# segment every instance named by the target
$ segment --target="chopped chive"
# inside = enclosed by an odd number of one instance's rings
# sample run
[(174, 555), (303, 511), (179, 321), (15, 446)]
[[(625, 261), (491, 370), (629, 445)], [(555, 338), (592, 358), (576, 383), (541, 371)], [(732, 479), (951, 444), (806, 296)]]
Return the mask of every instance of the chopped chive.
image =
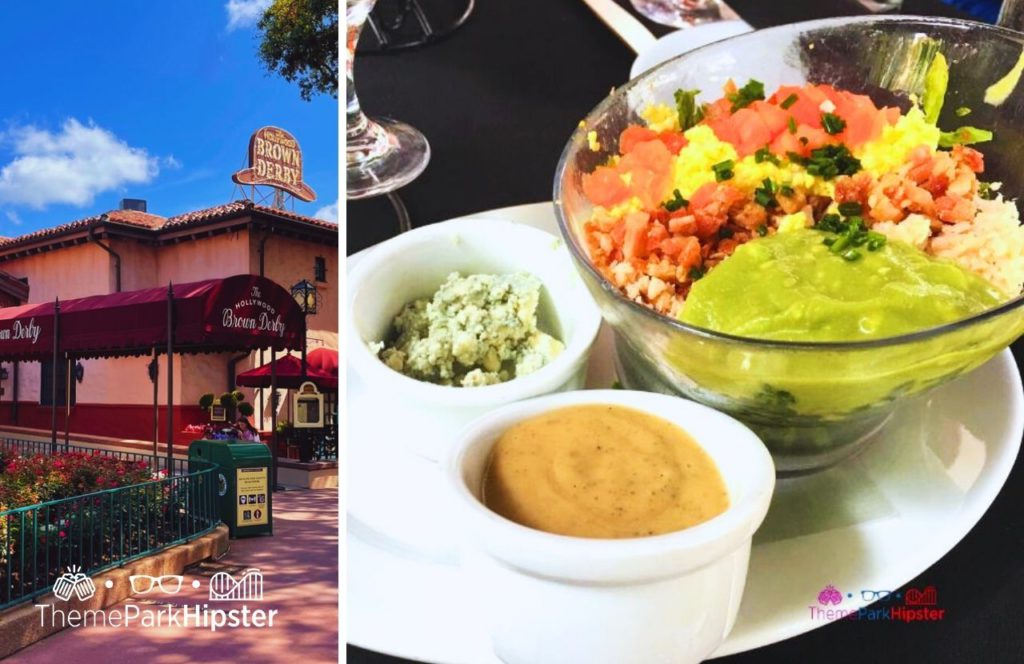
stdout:
[(734, 235), (734, 231), (726, 226), (719, 227), (718, 236), (721, 239), (726, 239), (730, 238)]
[(689, 201), (682, 197), (679, 189), (674, 189), (673, 194), (673, 198), (666, 201), (661, 205), (670, 212), (676, 211), (689, 205)]
[(716, 181), (720, 182), (731, 179), (734, 175), (733, 169), (734, 165), (733, 160), (725, 160), (712, 166), (712, 169), (715, 175)]
[(780, 163), (779, 158), (770, 152), (769, 148), (766, 145), (765, 147), (758, 149), (754, 154), (755, 163), (762, 163), (766, 161), (775, 165), (779, 165)]
[(792, 197), (795, 193), (794, 189), (788, 185), (782, 185), (779, 189), (779, 193), (786, 197)]
[(843, 259), (847, 261), (854, 261), (860, 258), (862, 255), (860, 251), (851, 248), (845, 251), (840, 254)]
[(847, 146), (840, 144), (828, 145), (812, 150), (810, 158), (805, 159), (801, 162), (805, 167), (808, 173), (813, 176), (819, 176), (827, 180), (832, 179), (839, 175), (853, 175), (861, 169), (861, 162), (851, 154)]
[(766, 208), (773, 208), (779, 206), (774, 196), (775, 192), (778, 189), (770, 179), (766, 178), (762, 182), (762, 186), (756, 189), (754, 193), (754, 199), (756, 203)]
[(819, 230), (838, 233), (842, 232), (844, 228), (839, 215), (833, 214), (825, 214), (818, 222), (816, 226)]
[(768, 231), (767, 226), (763, 224), (757, 227), (757, 232), (759, 236), (763, 237), (767, 235)]
[(856, 216), (862, 214), (862, 207), (860, 203), (855, 201), (847, 201), (839, 204), (838, 208), (841, 215), (847, 217)]
[(787, 124), (789, 133), (794, 134), (797, 132), (797, 127), (795, 119), (791, 116), (789, 116)]
[(706, 271), (702, 267), (696, 266), (695, 267), (691, 267), (688, 273), (689, 278), (694, 281), (701, 279), (705, 275)]
[(745, 85), (734, 93), (728, 95), (728, 99), (732, 102), (731, 111), (734, 113), (740, 109), (749, 105), (755, 101), (764, 99), (764, 83), (751, 78)]
[(832, 253), (839, 253), (848, 247), (852, 236), (845, 234), (837, 237), (834, 243), (830, 246)]
[(970, 114), (973, 111), (967, 107), (958, 107), (955, 111), (955, 115), (958, 117), (964, 117)]
[(780, 104), (781, 109), (789, 109), (793, 104), (797, 102), (799, 98), (796, 93), (792, 93), (784, 99)]
[(846, 128), (846, 121), (832, 113), (823, 113), (821, 117), (822, 125), (827, 134), (834, 135), (840, 133)]

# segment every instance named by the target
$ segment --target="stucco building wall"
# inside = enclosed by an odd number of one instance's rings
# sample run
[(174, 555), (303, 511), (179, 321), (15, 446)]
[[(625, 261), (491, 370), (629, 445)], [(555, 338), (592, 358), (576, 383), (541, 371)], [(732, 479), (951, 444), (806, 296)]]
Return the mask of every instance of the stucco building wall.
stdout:
[[(246, 273), (259, 274), (259, 241), (266, 233), (245, 227), (217, 233), (202, 233), (159, 244), (131, 238), (107, 238), (103, 240), (121, 259), (121, 291), (128, 291)], [(153, 385), (147, 372), (151, 357), (81, 359), (85, 378), (76, 387), (76, 403), (71, 410), (70, 426), (73, 432), (149, 440), (153, 433)], [(30, 303), (116, 292), (115, 258), (95, 243), (89, 242), (0, 260), (0, 269), (17, 278), (28, 278)], [(321, 312), (309, 318), (309, 350), (324, 345), (337, 348), (338, 278), (338, 248), (333, 246), (272, 233), (265, 244), (264, 275), (287, 289), (304, 278), (316, 284), (321, 294)], [(239, 354), (222, 353), (203, 355), (175, 355), (175, 427), (179, 432), (187, 424), (206, 420), (196, 403), (203, 392), (219, 394), (228, 389), (228, 363)], [(18, 363), (17, 408), (14, 404), (14, 364), (5, 361), (8, 378), (0, 382), (0, 423), (50, 429), (50, 409), (40, 405), (41, 364)], [(166, 357), (160, 354), (157, 394), (160, 439), (165, 437)], [(235, 363), (236, 373), (260, 365), (259, 353), (253, 353)], [(323, 256), (327, 266), (327, 282), (317, 282), (314, 277), (315, 257)], [(257, 417), (257, 425), (270, 422), (268, 393), (264, 397), (264, 419)], [(258, 405), (258, 390), (244, 390), (254, 405)], [(59, 428), (64, 427), (64, 408), (60, 409)], [(263, 362), (269, 361), (269, 353), (263, 353)], [(282, 413), (288, 409), (282, 399)]]

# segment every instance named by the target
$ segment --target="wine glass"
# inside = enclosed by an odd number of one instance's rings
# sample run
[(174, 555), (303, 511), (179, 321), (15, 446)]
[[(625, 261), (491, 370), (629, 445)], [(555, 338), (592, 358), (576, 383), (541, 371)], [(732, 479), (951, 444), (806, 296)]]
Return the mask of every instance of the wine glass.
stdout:
[(364, 24), (376, 0), (346, 0), (347, 47), (346, 62), (347, 122), (346, 137), (347, 199), (360, 199), (387, 193), (406, 185), (421, 173), (429, 162), (430, 150), (427, 140), (419, 131), (404, 123), (387, 118), (370, 119), (361, 110), (353, 81), (353, 62), (357, 43)]
[(736, 14), (724, 4), (716, 0), (631, 0), (632, 5), (638, 13), (655, 22), (679, 28), (684, 28), (725, 19), (736, 18)]

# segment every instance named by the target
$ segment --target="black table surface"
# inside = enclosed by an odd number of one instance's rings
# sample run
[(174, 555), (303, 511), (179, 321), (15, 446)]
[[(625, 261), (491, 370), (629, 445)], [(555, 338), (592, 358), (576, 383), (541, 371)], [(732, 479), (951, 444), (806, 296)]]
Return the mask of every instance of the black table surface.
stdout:
[[(423, 175), (400, 192), (415, 226), (498, 207), (549, 200), (556, 159), (576, 123), (616, 85), (626, 80), (635, 55), (594, 16), (580, 0), (477, 0), (477, 8), (466, 24), (446, 40), (417, 50), (358, 58), (356, 65), (357, 86), (365, 111), (406, 120), (424, 132), (432, 147), (432, 160)], [(906, 586), (936, 586), (945, 620), (919, 623), (839, 621), (777, 644), (718, 660), (726, 664), (774, 662), (869, 662), (903, 664), (918, 662), (1024, 662), (1024, 471), (1019, 458), (1006, 485), (979, 524), (947, 555)], [(853, 0), (730, 0), (730, 5), (755, 28), (820, 17), (862, 13)], [(349, 254), (394, 236), (397, 222), (385, 199), (347, 203), (346, 222)], [(958, 12), (935, 0), (905, 0), (903, 13), (956, 16)], [(349, 645), (348, 661), (354, 664), (395, 664), (404, 661)], [(1020, 341), (1013, 347), (1019, 368), (1024, 346)], [(654, 34), (664, 34), (668, 29), (647, 23)]]

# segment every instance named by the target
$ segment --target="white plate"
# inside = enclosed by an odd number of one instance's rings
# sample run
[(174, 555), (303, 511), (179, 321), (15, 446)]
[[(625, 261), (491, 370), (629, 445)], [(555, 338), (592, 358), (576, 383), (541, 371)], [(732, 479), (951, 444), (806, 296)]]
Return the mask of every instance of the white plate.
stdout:
[(634, 78), (651, 68), (676, 56), (713, 42), (752, 31), (753, 27), (741, 20), (727, 20), (703, 24), (669, 33), (654, 41), (651, 45), (640, 52), (631, 67), (630, 78)]
[[(847, 594), (839, 608), (854, 609), (865, 605), (859, 590), (897, 590), (941, 558), (976, 524), (1002, 487), (1016, 458), (1024, 429), (1023, 386), (1009, 349), (973, 373), (901, 408), (879, 438), (858, 457), (818, 475), (779, 481), (767, 520), (755, 537), (746, 589), (736, 626), (716, 656), (750, 650), (810, 631), (827, 621), (811, 619), (809, 608), (827, 583)], [(392, 436), (401, 432), (400, 406), (383, 395), (368, 395), (349, 373), (348, 641), (364, 648), (422, 661), (456, 664), (497, 663), (478, 615), (471, 609), (457, 564), (455, 532), (451, 531), (437, 467), (406, 452)], [(554, 231), (553, 209), (550, 202), (504, 209), (473, 216), (514, 220)], [(606, 388), (614, 378), (609, 344), (605, 334), (593, 350), (588, 385)]]

